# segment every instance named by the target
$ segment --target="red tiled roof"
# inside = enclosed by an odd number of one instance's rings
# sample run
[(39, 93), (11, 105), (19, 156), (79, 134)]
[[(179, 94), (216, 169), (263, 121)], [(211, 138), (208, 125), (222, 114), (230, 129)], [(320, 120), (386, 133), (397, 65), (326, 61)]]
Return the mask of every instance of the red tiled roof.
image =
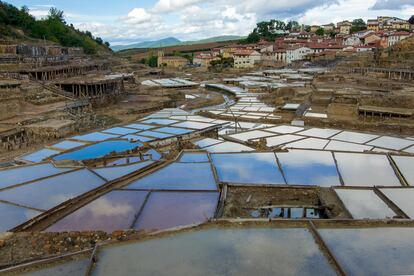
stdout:
[(377, 36), (376, 33), (370, 33), (366, 34), (360, 38), (364, 39), (373, 35)]
[(393, 32), (395, 33), (391, 33), (390, 36), (408, 36), (412, 34), (408, 32)]

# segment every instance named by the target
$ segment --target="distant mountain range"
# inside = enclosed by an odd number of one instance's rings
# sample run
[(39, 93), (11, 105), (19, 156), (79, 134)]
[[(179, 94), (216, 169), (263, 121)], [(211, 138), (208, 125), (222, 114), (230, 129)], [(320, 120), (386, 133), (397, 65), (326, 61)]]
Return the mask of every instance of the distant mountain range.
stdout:
[(191, 45), (209, 43), (215, 42), (219, 42), (243, 39), (245, 37), (237, 36), (219, 36), (205, 39), (195, 41), (180, 41), (178, 38), (170, 37), (154, 41), (148, 41), (137, 43), (125, 45), (121, 45), (111, 46), (113, 51), (119, 51), (128, 49), (141, 48), (156, 48), (172, 46), (185, 45)]

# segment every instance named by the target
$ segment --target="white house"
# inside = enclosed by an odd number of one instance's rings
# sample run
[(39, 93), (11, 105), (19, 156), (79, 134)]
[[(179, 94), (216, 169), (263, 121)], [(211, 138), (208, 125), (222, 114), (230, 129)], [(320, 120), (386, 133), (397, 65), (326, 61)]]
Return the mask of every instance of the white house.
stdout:
[(413, 34), (406, 32), (393, 32), (395, 33), (391, 33), (388, 37), (388, 47), (390, 47), (402, 40), (403, 40), (411, 36)]
[(352, 35), (356, 36), (361, 39), (369, 34), (374, 33), (375, 33), (374, 31), (370, 30), (366, 30), (358, 32), (357, 32)]
[(361, 45), (362, 43), (361, 39), (356, 36), (348, 36), (350, 37), (346, 37), (343, 41), (343, 45), (348, 46), (354, 46)]
[(254, 50), (239, 50), (234, 53), (233, 58), (234, 56), (234, 68), (242, 69), (245, 68), (252, 68), (261, 61), (261, 54), (258, 52)]
[(286, 61), (287, 63), (291, 63), (294, 61), (299, 60), (303, 60), (305, 57), (306, 56), (313, 53), (313, 50), (307, 47), (301, 46), (296, 46), (294, 47), (288, 48), (286, 51)]

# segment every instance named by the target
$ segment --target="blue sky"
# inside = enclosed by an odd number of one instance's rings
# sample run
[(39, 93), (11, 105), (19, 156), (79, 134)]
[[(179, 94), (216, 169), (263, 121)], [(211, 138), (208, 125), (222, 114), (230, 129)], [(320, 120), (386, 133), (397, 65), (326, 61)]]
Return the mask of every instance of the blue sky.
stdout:
[(257, 22), (272, 18), (284, 20), (296, 20), (304, 24), (321, 24), (356, 18), (374, 18), (378, 15), (396, 16), (407, 19), (414, 14), (414, 0), (211, 0), (207, 1), (199, 0), (121, 0), (113, 1), (91, 0), (57, 0), (53, 1), (41, 0), (7, 0), (5, 1), (19, 7), (24, 5), (28, 6), (32, 14), (38, 18), (47, 15), (48, 10), (52, 6), (64, 11), (67, 22), (74, 24), (77, 28), (89, 31), (114, 45), (119, 44), (125, 44), (168, 37), (175, 37), (182, 40), (194, 40), (223, 35), (246, 35), (253, 29)]

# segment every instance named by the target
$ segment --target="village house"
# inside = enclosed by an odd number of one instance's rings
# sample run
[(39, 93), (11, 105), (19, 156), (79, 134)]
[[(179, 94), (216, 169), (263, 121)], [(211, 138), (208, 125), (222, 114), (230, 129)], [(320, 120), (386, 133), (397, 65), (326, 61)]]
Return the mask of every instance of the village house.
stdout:
[(188, 60), (185, 58), (178, 56), (164, 56), (164, 52), (163, 51), (159, 51), (158, 54), (158, 58), (157, 63), (158, 67), (164, 67), (177, 68), (181, 68), (187, 65), (188, 64)]
[(337, 23), (337, 27), (338, 29), (340, 34), (348, 34), (346, 35), (350, 34), (351, 29), (352, 25), (352, 23), (348, 21), (341, 21), (343, 22), (339, 22)]
[(394, 17), (378, 16), (377, 19), (369, 19), (367, 22), (367, 29), (370, 30), (377, 32), (381, 30), (402, 30), (402, 29), (406, 30), (410, 30), (410, 26), (409, 21)]
[(272, 52), (274, 49), (274, 44), (270, 43), (266, 43), (268, 44), (262, 44), (255, 48), (255, 50), (261, 52), (259, 53)]
[(361, 37), (361, 40), (362, 44), (367, 45), (375, 42), (381, 40), (381, 38), (375, 33), (371, 32)]
[(301, 60), (305, 59), (305, 57), (313, 52), (310, 48), (302, 46), (292, 46), (286, 50), (286, 63), (290, 64), (291, 63), (294, 61)]
[(314, 54), (321, 53), (327, 51), (334, 51), (332, 52), (342, 51), (344, 47), (342, 44), (331, 43), (327, 43), (310, 43), (306, 44), (306, 48), (307, 46), (310, 50), (311, 48), (312, 54)]
[(200, 53), (196, 54), (193, 60), (193, 64), (198, 65), (201, 67), (206, 68), (210, 67), (211, 65), (211, 61), (221, 59), (217, 56), (212, 55), (214, 54), (207, 52), (209, 53)]
[(243, 50), (253, 50), (255, 46), (256, 45), (230, 45), (221, 49), (221, 54), (223, 58), (233, 58), (235, 53), (238, 51)]
[(308, 43), (306, 46), (313, 51), (311, 52), (314, 53), (319, 53), (325, 51), (328, 47), (329, 46), (319, 43)]
[(328, 24), (322, 25), (322, 27), (325, 31), (326, 32), (333, 32), (335, 29), (335, 24), (332, 23)]
[(310, 32), (313, 33), (314, 33), (321, 27), (318, 25), (312, 25), (310, 28)]
[(286, 63), (286, 48), (282, 47), (278, 48), (275, 48), (273, 51), (267, 52), (262, 53), (262, 60), (264, 65), (267, 66), (271, 66), (276, 64), (285, 63)]
[(351, 36), (344, 37), (343, 44), (343, 45), (348, 46), (355, 46), (360, 45), (362, 44), (361, 39), (354, 35), (349, 35)]
[(254, 50), (262, 53), (265, 52), (273, 51), (273, 49), (274, 43), (261, 39), (258, 43), (250, 45), (243, 45), (243, 48), (239, 48), (239, 50), (245, 49), (248, 50)]
[(219, 57), (221, 54), (221, 49), (219, 48), (215, 48), (211, 50), (211, 55), (214, 57)]
[(378, 20), (374, 19), (369, 19), (367, 22), (367, 29), (375, 32), (379, 31), (379, 24)]
[(258, 52), (254, 50), (244, 49), (246, 50), (238, 50), (233, 54), (234, 62), (234, 68), (241, 69), (250, 68), (254, 68), (261, 60), (261, 54)]
[(395, 32), (388, 35), (388, 47), (390, 47), (394, 45), (400, 41), (405, 39), (411, 36), (412, 34), (408, 32)]
[(393, 17), (385, 16), (377, 16), (377, 19), (378, 23), (382, 25), (383, 23), (384, 25), (384, 22), (392, 18)]
[(398, 18), (391, 18), (387, 20), (386, 20), (383, 25), (383, 29), (390, 30), (402, 30), (400, 29), (408, 30), (410, 29), (410, 25), (408, 21)]

